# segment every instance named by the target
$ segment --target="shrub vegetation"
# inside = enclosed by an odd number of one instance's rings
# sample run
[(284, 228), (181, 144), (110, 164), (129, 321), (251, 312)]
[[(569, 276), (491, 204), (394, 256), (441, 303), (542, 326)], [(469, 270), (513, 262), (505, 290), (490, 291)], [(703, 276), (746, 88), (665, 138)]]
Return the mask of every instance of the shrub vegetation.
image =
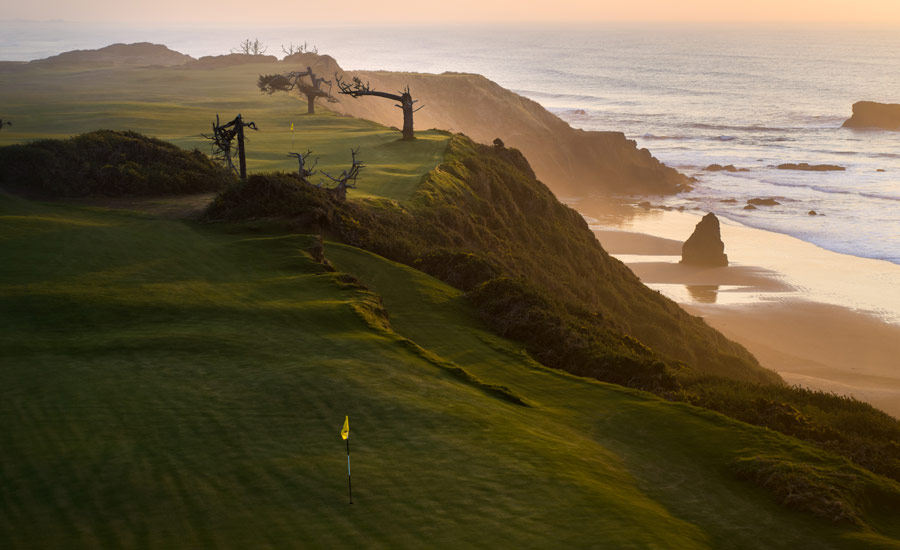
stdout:
[(229, 172), (218, 166), (199, 150), (186, 151), (170, 143), (129, 131), (98, 130), (63, 140), (45, 139), (22, 145), (12, 145), (0, 148), (0, 186), (17, 193), (40, 198), (95, 196), (153, 195), (185, 194), (217, 191), (234, 178)]

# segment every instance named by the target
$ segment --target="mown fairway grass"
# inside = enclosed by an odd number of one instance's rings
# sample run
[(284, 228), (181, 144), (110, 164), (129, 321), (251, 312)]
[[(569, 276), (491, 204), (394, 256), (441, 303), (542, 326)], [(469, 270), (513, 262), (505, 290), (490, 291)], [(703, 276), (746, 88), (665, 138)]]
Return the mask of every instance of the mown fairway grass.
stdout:
[[(365, 120), (339, 116), (320, 108), (315, 116), (306, 115), (306, 99), (284, 93), (268, 95), (259, 92), (255, 83), (258, 73), (284, 71), (286, 67), (275, 64), (253, 64), (211, 69), (163, 68), (159, 67), (119, 68), (29, 66), (13, 70), (0, 70), (0, 102), (3, 120), (12, 120), (14, 125), (0, 130), (0, 145), (45, 138), (61, 138), (98, 129), (131, 130), (170, 141), (184, 148), (197, 148), (206, 153), (211, 153), (209, 142), (199, 134), (209, 134), (217, 113), (225, 123), (239, 114), (258, 125), (259, 132), (248, 131), (247, 159), (249, 172), (274, 170), (297, 171), (297, 162), (287, 153), (313, 151), (313, 158), (320, 157), (318, 168), (336, 177), (351, 164), (350, 149), (360, 148), (358, 157), (366, 163), (354, 197), (377, 196), (400, 200), (408, 198), (426, 172), (438, 164), (442, 158), (449, 134), (435, 130), (419, 131), (414, 142), (400, 142), (400, 132)], [(325, 177), (317, 173), (311, 180), (317, 183)], [(291, 122), (294, 126), (293, 146), (290, 129)]]
[[(347, 246), (326, 243), (326, 256), (384, 297), (392, 329), (380, 321), (375, 295), (322, 268), (302, 251), (312, 243), (308, 236), (254, 234), (115, 211), (40, 204), (0, 195), (0, 513), (0, 548), (154, 547), (305, 548), (563, 548), (850, 548), (886, 544), (899, 535), (893, 509), (869, 517), (880, 534), (835, 527), (778, 506), (767, 492), (733, 478), (728, 465), (736, 457), (761, 455), (800, 459), (830, 467), (850, 468), (796, 441), (706, 412), (544, 369), (482, 329), (457, 291), (415, 271)], [(447, 370), (455, 364), (487, 384), (499, 384), (524, 397), (531, 407), (512, 404)], [(345, 414), (350, 414), (355, 504), (347, 504), (344, 446), (338, 434)]]

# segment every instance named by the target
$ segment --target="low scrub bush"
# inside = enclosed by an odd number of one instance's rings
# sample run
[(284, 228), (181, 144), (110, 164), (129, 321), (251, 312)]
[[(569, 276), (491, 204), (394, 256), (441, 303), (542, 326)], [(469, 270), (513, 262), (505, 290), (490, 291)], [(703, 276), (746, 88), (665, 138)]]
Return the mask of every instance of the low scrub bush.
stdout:
[(731, 466), (738, 477), (753, 482), (771, 491), (782, 504), (790, 508), (810, 513), (836, 523), (846, 523), (865, 528), (863, 518), (867, 509), (884, 506), (897, 507), (900, 503), (900, 493), (873, 480), (870, 475), (862, 471), (855, 474), (805, 462), (799, 462), (764, 456), (739, 458)]
[(252, 174), (245, 181), (234, 180), (213, 199), (206, 211), (206, 217), (211, 220), (244, 220), (272, 218), (287, 218), (296, 220), (301, 224), (315, 230), (329, 226), (334, 213), (335, 203), (324, 190), (310, 185), (302, 180), (298, 175), (291, 173), (277, 172), (273, 173)]
[(756, 384), (713, 377), (706, 377), (685, 382), (683, 390), (668, 397), (713, 410), (748, 423), (769, 428), (801, 439), (837, 453), (874, 472), (900, 481), (900, 421), (869, 405), (849, 397), (797, 387)]
[(38, 198), (97, 196), (158, 195), (185, 194), (217, 191), (235, 178), (198, 150), (186, 151), (170, 143), (129, 131), (98, 130), (63, 140), (47, 139), (21, 145), (13, 145), (0, 148), (0, 186), (10, 191)]
[(445, 249), (441, 249), (425, 253), (414, 261), (413, 266), (459, 289), (466, 291), (474, 289), (478, 285), (502, 275), (502, 268), (497, 263), (482, 255), (470, 252), (456, 252)]
[(479, 285), (469, 295), (487, 325), (498, 334), (524, 343), (530, 353), (545, 365), (575, 374), (626, 386), (654, 391), (672, 390), (680, 386), (675, 375), (654, 352), (630, 336), (618, 334), (602, 326), (603, 322), (600, 318), (593, 321), (574, 316), (561, 309), (540, 290), (526, 281), (500, 277)]

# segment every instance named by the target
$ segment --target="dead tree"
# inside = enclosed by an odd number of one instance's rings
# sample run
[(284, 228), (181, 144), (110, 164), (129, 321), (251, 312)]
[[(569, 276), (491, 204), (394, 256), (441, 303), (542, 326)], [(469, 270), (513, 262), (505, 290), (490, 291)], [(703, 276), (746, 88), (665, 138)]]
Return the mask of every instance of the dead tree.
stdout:
[[(260, 90), (265, 93), (271, 94), (277, 91), (287, 92), (295, 89), (307, 97), (308, 114), (315, 114), (315, 101), (320, 97), (324, 97), (330, 102), (338, 102), (331, 92), (333, 82), (317, 76), (308, 65), (306, 72), (291, 72), (284, 75), (279, 74), (273, 75), (260, 75), (257, 84)], [(323, 83), (330, 85), (328, 91), (321, 89)], [(304, 78), (310, 79), (308, 83)]]
[(357, 179), (360, 171), (364, 166), (363, 162), (356, 159), (359, 148), (355, 150), (351, 150), (351, 154), (352, 162), (349, 170), (343, 170), (341, 175), (336, 178), (324, 172), (322, 173), (329, 179), (337, 183), (336, 187), (327, 189), (338, 199), (342, 201), (346, 200), (347, 193), (347, 189), (353, 188), (357, 188)]
[(239, 44), (238, 48), (232, 48), (230, 52), (248, 55), (262, 55), (266, 52), (268, 47), (266, 46), (257, 38), (252, 41), (248, 38)]
[(299, 53), (309, 53), (318, 54), (317, 46), (313, 45), (311, 49), (305, 41), (302, 45), (294, 46), (292, 41), (286, 49), (282, 43), (281, 48), (283, 52), (286, 56), (290, 56)]
[[(225, 124), (220, 124), (218, 113), (216, 121), (213, 125), (213, 135), (200, 134), (205, 138), (212, 140), (214, 158), (224, 163), (228, 168), (237, 172), (242, 180), (246, 179), (246, 168), (244, 127), (254, 130), (259, 130), (254, 122), (244, 122), (240, 114), (233, 120)], [(234, 155), (238, 156), (239, 169), (235, 168), (233, 160)], [(237, 137), (237, 151), (233, 151), (232, 141)]]
[(371, 90), (368, 82), (364, 83), (357, 77), (353, 77), (351, 83), (343, 82), (342, 77), (335, 74), (336, 81), (340, 89), (339, 93), (356, 98), (363, 96), (375, 96), (393, 100), (399, 102), (395, 106), (401, 108), (403, 113), (402, 141), (415, 140), (413, 125), (413, 114), (424, 107), (424, 105), (414, 109), (414, 106), (419, 100), (413, 100), (408, 85), (406, 89), (395, 94), (373, 90)]
[(309, 150), (304, 154), (292, 152), (287, 155), (298, 159), (299, 164), (298, 173), (303, 182), (310, 183), (308, 178), (318, 172), (314, 169), (318, 162), (318, 156), (312, 166), (307, 167), (307, 160), (313, 151)]

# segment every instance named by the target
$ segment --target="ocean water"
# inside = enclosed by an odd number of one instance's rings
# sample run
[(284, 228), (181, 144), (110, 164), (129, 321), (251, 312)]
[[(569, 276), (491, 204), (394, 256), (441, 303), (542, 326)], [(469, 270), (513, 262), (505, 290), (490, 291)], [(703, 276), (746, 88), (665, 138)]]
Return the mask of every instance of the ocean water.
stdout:
[[(574, 126), (587, 130), (620, 130), (667, 164), (699, 179), (692, 192), (653, 200), (671, 206), (712, 212), (745, 225), (790, 235), (832, 251), (900, 264), (900, 132), (848, 130), (840, 127), (859, 99), (900, 104), (900, 29), (766, 26), (611, 25), (360, 28), (289, 26), (263, 28), (108, 26), (50, 22), (0, 22), (0, 60), (34, 59), (77, 48), (96, 48), (115, 42), (151, 41), (196, 56), (226, 53), (244, 37), (259, 37), (278, 56), (282, 44), (306, 42), (335, 57), (344, 68), (431, 72), (457, 71), (479, 73), (540, 103)], [(801, 172), (775, 169), (779, 163), (799, 163), (843, 165), (840, 172)], [(774, 198), (781, 204), (749, 211), (743, 208), (750, 198)], [(747, 171), (713, 173), (702, 169), (711, 163), (734, 165)]]

